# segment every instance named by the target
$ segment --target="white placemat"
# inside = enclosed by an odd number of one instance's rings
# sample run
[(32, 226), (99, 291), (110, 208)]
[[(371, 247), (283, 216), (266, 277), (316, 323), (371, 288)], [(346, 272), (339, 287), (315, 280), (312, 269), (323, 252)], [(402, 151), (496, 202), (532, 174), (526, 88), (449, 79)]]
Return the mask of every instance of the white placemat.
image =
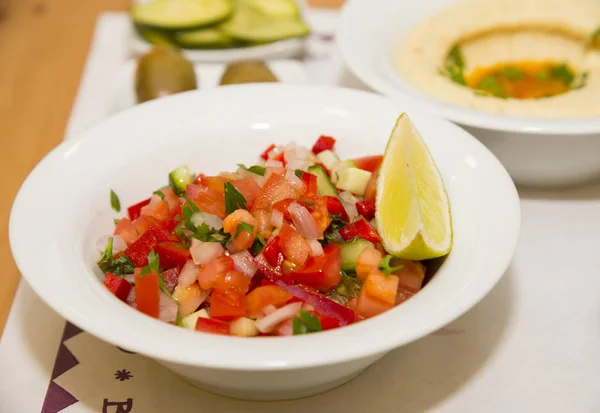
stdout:
[[(67, 323), (40, 300), (25, 282), (21, 282), (0, 345), (0, 412), (84, 413), (235, 412), (319, 412), (494, 413), (523, 412), (565, 413), (600, 413), (600, 253), (600, 184), (558, 192), (522, 191), (523, 229), (519, 247), (510, 269), (494, 290), (467, 314), (438, 332), (391, 353), (352, 382), (324, 394), (295, 401), (267, 403), (237, 401), (210, 394), (191, 386), (151, 360), (121, 350), (99, 340)], [(129, 30), (127, 16), (108, 12), (100, 17), (77, 99), (67, 131), (67, 138), (107, 116), (107, 102), (114, 78), (128, 57), (125, 46)], [(313, 83), (363, 87), (343, 67), (332, 41), (336, 15), (330, 12), (312, 12), (309, 16), (316, 33), (310, 41), (309, 52), (303, 62), (309, 80)]]

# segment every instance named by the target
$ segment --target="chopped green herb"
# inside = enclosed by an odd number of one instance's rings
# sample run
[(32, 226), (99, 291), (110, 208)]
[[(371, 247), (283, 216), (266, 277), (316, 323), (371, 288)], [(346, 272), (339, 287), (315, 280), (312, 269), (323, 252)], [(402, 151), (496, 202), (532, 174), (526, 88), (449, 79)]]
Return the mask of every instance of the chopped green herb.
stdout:
[(304, 172), (302, 170), (296, 169), (294, 173), (297, 177), (301, 179), (303, 175)]
[(242, 164), (237, 164), (238, 167), (245, 170), (258, 175), (263, 176), (264, 176), (266, 172), (266, 168), (262, 166), (258, 165), (254, 165), (249, 168)]
[(161, 190), (157, 190), (152, 193), (156, 195), (158, 195), (163, 201), (165, 197), (164, 193)]
[(110, 194), (110, 201), (112, 209), (113, 209), (117, 212), (120, 212), (121, 208), (120, 203), (120, 201), (116, 193), (111, 189)]
[(160, 259), (158, 255), (154, 250), (151, 250), (151, 251), (148, 256), (148, 265), (144, 266), (141, 271), (140, 276), (140, 278), (147, 274), (149, 274), (154, 271), (158, 274), (160, 271)]
[(523, 77), (524, 76), (524, 72), (516, 67), (512, 66), (508, 66), (503, 69), (501, 73), (504, 78), (511, 80), (517, 80)]
[(304, 334), (322, 331), (322, 327), (319, 318), (314, 314), (300, 308), (299, 315), (292, 318), (293, 334), (296, 335)]
[(135, 267), (131, 261), (126, 255), (123, 255), (114, 261), (112, 251), (113, 247), (113, 237), (110, 237), (106, 247), (99, 259), (97, 263), (99, 267), (104, 273), (111, 272), (113, 275), (120, 276), (133, 273), (135, 268)]
[(455, 44), (450, 50), (445, 60), (443, 68), (440, 71), (441, 74), (450, 78), (454, 82), (462, 85), (466, 85), (466, 81), (464, 75), (464, 66), (465, 64), (460, 45)]
[(549, 79), (550, 75), (547, 70), (542, 70), (538, 72), (535, 75), (537, 79), (543, 81)]
[(396, 271), (400, 270), (405, 267), (403, 266), (405, 265), (400, 265), (392, 267), (390, 267), (390, 261), (395, 258), (391, 254), (387, 254), (382, 260), (379, 266), (379, 269), (387, 275), (389, 275)]
[(176, 324), (181, 327), (185, 327), (183, 320), (178, 310), (176, 318)]
[(182, 248), (186, 248), (186, 249), (191, 247), (191, 243), (180, 243), (176, 244), (178, 247)]
[(197, 205), (193, 202), (186, 196), (184, 195), (183, 197), (186, 201), (189, 206), (193, 212), (200, 212), (200, 210)]
[(549, 73), (550, 77), (554, 79), (562, 81), (566, 86), (570, 86), (575, 79), (575, 75), (571, 69), (565, 64), (560, 64), (550, 68)]
[(573, 90), (580, 89), (586, 86), (589, 75), (589, 73), (587, 72), (581, 72), (575, 79), (571, 87)]
[(266, 242), (262, 236), (258, 235), (255, 239), (251, 247), (251, 254), (254, 256), (258, 255), (262, 250)]
[(351, 275), (342, 270), (341, 273), (341, 279), (339, 284), (328, 291), (325, 295), (329, 298), (333, 300), (338, 302), (343, 305), (347, 305), (350, 299), (358, 297), (362, 283), (357, 279), (355, 274)]
[(164, 277), (161, 273), (161, 275), (159, 275), (159, 286), (160, 290), (168, 296), (174, 303), (179, 304), (178, 300), (167, 290), (164, 284)]
[(464, 59), (462, 55), (462, 51), (460, 45), (456, 44), (450, 49), (447, 59), (448, 62), (461, 69), (463, 69), (465, 64)]
[(235, 240), (240, 235), (242, 231), (245, 231), (251, 234), (254, 232), (254, 226), (249, 224), (245, 222), (241, 222), (237, 227), (233, 239)]
[(600, 28), (599, 28), (595, 30), (590, 37), (590, 42), (593, 47), (597, 47), (600, 46)]
[(114, 218), (116, 219), (113, 219), (114, 224), (117, 225), (118, 225), (118, 224), (120, 220), (121, 219)]
[(496, 97), (500, 97), (502, 98), (506, 96), (501, 85), (496, 77), (491, 75), (485, 77), (480, 81), (478, 85), (478, 89), (482, 90)]
[(245, 198), (240, 193), (229, 181), (224, 184), (224, 193), (225, 197), (226, 213), (230, 214), (238, 209), (247, 209), (247, 202)]

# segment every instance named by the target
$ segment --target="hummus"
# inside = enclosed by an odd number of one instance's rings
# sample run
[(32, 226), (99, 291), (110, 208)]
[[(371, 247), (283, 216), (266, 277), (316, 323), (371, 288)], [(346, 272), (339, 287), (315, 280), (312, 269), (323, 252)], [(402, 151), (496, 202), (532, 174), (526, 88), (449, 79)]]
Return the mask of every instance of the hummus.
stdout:
[[(466, 0), (448, 7), (410, 31), (400, 43), (395, 67), (403, 79), (417, 88), (444, 101), (477, 110), (506, 115), (545, 117), (571, 117), (600, 116), (600, 108), (596, 101), (600, 95), (600, 48), (591, 47), (593, 35), (600, 25), (600, 1), (595, 0), (518, 0)], [(487, 67), (508, 67), (513, 62), (524, 62), (531, 67), (540, 67), (546, 62), (551, 62), (568, 74), (564, 89), (535, 98), (519, 98), (495, 95), (479, 90), (469, 82), (469, 75), (475, 76)], [(461, 73), (458, 80), (445, 69), (449, 56), (459, 49)], [(460, 79), (467, 79), (461, 85)]]

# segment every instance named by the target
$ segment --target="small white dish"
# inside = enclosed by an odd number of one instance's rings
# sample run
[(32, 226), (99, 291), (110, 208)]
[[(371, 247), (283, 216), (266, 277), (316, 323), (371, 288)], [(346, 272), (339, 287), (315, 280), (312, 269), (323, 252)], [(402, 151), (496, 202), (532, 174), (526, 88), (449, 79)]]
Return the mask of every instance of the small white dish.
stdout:
[[(116, 77), (115, 90), (108, 102), (108, 114), (111, 115), (129, 108), (136, 105), (135, 86), (135, 73), (137, 64), (137, 60), (130, 60), (125, 63)], [(293, 60), (275, 60), (265, 62), (269, 68), (281, 83), (294, 84), (298, 85), (308, 83), (307, 77), (304, 67), (299, 61)], [(199, 63), (194, 65), (199, 90), (209, 90), (219, 86), (219, 81), (225, 69), (226, 65), (217, 63)]]
[(500, 160), (517, 183), (528, 185), (562, 185), (587, 180), (600, 175), (600, 118), (557, 119), (522, 117), (492, 114), (461, 107), (441, 101), (417, 89), (403, 80), (396, 72), (392, 65), (393, 57), (399, 43), (411, 28), (458, 0), (407, 0), (401, 1), (373, 0), (354, 0), (347, 3), (343, 10), (336, 38), (345, 63), (358, 78), (372, 89), (401, 102), (411, 101), (411, 105), (443, 117), (456, 123), (470, 132), (489, 148)]
[[(200, 387), (219, 394), (245, 399), (276, 400), (302, 397), (325, 391), (352, 379), (391, 350), (429, 334), (462, 315), (488, 293), (507, 269), (517, 244), (520, 228), (520, 206), (517, 191), (501, 163), (470, 134), (442, 119), (415, 110), (408, 104), (366, 92), (343, 89), (275, 84), (225, 86), (206, 91), (192, 91), (147, 102), (120, 113), (85, 131), (77, 138), (59, 145), (36, 166), (19, 190), (10, 215), (9, 235), (12, 251), (20, 271), (38, 295), (63, 317), (90, 333), (114, 345), (149, 356)], [(426, 140), (446, 185), (452, 209), (454, 232), (454, 249), (421, 292), (402, 305), (371, 319), (339, 329), (304, 336), (247, 338), (229, 337), (193, 332), (155, 320), (126, 306), (103, 287), (97, 265), (96, 239), (112, 230), (115, 213), (110, 208), (109, 193), (112, 188), (119, 196), (124, 208), (166, 182), (168, 171), (187, 163), (193, 170), (210, 174), (234, 168), (236, 163), (251, 164), (268, 144), (293, 141), (310, 146), (321, 133), (336, 136), (338, 151), (343, 158), (382, 153), (396, 119), (401, 112), (407, 112)]]

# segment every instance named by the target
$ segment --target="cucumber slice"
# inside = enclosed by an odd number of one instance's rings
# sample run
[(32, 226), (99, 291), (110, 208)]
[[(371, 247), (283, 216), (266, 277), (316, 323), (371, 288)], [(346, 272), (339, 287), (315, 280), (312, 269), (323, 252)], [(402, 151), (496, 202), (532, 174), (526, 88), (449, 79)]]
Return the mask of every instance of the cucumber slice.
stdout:
[(187, 185), (193, 183), (193, 178), (188, 166), (184, 165), (179, 167), (172, 171), (169, 175), (169, 184), (177, 195), (181, 195), (185, 192)]
[(149, 2), (133, 6), (131, 12), (132, 18), (136, 24), (151, 27), (168, 30), (181, 30), (201, 27), (216, 23), (226, 18), (232, 13), (233, 7), (231, 0), (154, 0)]
[(267, 43), (294, 37), (303, 37), (309, 34), (310, 30), (306, 24), (300, 20), (296, 19), (292, 20), (288, 19), (275, 19), (258, 13), (249, 7), (239, 4), (231, 18), (220, 25), (219, 28), (234, 38), (244, 41), (255, 43)]
[(144, 40), (149, 43), (156, 46), (164, 45), (175, 46), (168, 33), (161, 31), (153, 30), (141, 27), (137, 27), (137, 31)]
[(355, 241), (340, 244), (341, 252), (342, 270), (347, 271), (354, 271), (356, 267), (357, 261), (360, 254), (364, 249), (369, 246), (373, 246), (372, 243), (363, 239), (356, 239)]
[(269, 17), (289, 19), (294, 19), (299, 17), (300, 13), (298, 6), (295, 1), (291, 0), (239, 0), (245, 5), (251, 8), (259, 13)]
[(346, 167), (341, 169), (336, 170), (337, 181), (336, 186), (342, 190), (350, 191), (352, 193), (360, 196), (364, 196), (367, 186), (372, 174), (367, 171), (353, 167)]
[(232, 37), (222, 31), (215, 28), (207, 28), (191, 31), (182, 31), (174, 33), (172, 37), (175, 42), (182, 47), (192, 49), (204, 49), (225, 48), (230, 47), (235, 43)]
[(319, 165), (315, 165), (308, 168), (308, 172), (317, 176), (317, 191), (319, 196), (338, 196), (338, 192), (334, 186), (329, 179), (328, 175), (323, 168)]

